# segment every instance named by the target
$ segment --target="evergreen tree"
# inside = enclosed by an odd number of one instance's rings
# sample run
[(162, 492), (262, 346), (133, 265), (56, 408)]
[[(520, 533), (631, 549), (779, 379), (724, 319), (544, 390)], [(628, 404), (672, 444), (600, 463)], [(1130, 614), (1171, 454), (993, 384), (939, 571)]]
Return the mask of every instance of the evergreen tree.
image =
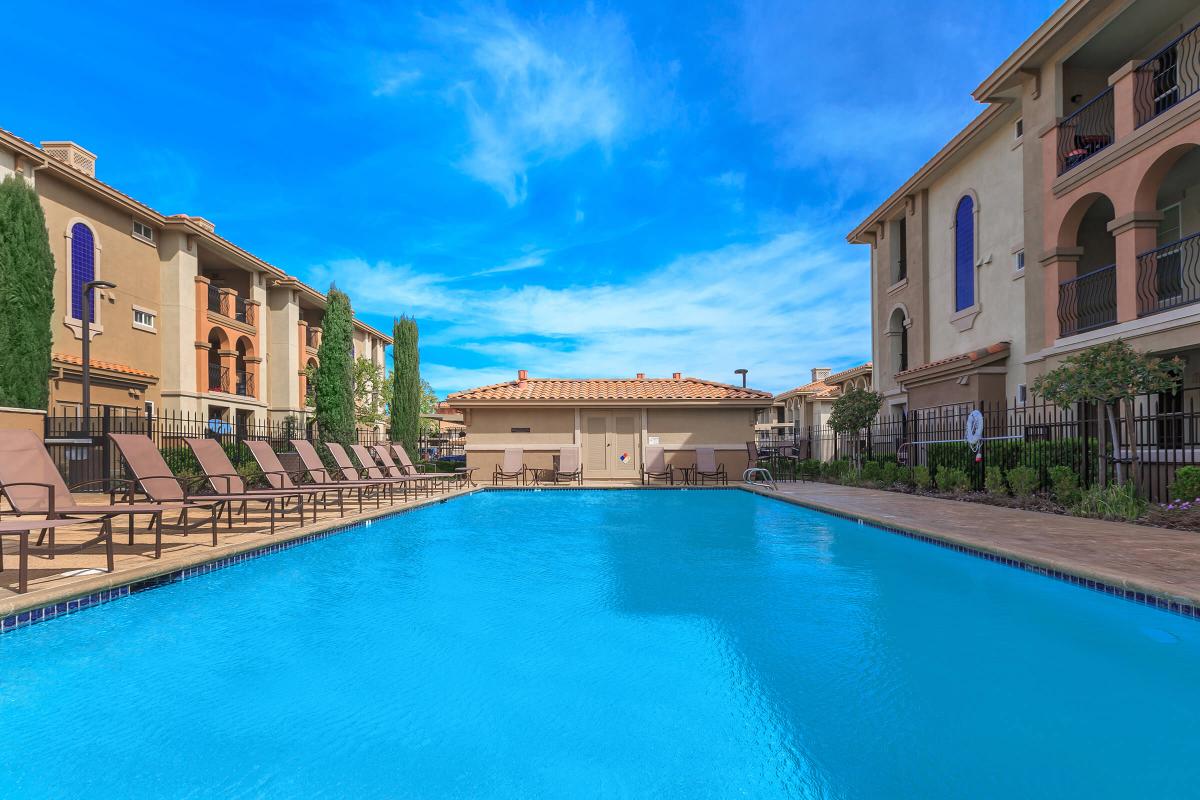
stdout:
[(20, 176), (10, 175), (0, 185), (0, 406), (39, 409), (47, 409), (51, 360), (54, 265), (43, 211), (35, 191)]
[(406, 316), (394, 321), (393, 332), (393, 362), (389, 428), (391, 441), (402, 442), (410, 454), (416, 450), (420, 427), (421, 399), (421, 381), (419, 373), (418, 328), (415, 320)]
[(319, 365), (315, 375), (315, 403), (317, 424), (321, 440), (350, 444), (357, 442), (353, 377), (353, 314), (349, 297), (331, 285), (322, 325), (322, 339), (318, 352)]

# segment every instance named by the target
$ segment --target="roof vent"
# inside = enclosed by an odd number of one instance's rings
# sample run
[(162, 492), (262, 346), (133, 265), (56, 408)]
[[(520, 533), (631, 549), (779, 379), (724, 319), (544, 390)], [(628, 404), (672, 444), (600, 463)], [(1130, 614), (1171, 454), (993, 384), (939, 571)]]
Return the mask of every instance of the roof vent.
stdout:
[(823, 380), (831, 374), (831, 368), (827, 367), (819, 367), (811, 369), (812, 382), (815, 382)]
[(637, 373), (636, 375), (636, 379), (639, 380), (645, 380), (645, 373)]
[(528, 376), (527, 370), (522, 369), (518, 371), (518, 386), (525, 386)]
[(680, 380), (682, 378), (682, 374), (679, 372), (676, 372), (672, 373), (672, 379), (676, 380)]
[(76, 143), (69, 141), (41, 141), (41, 147), (48, 156), (78, 170), (91, 177), (95, 178), (95, 171), (96, 155), (87, 150)]

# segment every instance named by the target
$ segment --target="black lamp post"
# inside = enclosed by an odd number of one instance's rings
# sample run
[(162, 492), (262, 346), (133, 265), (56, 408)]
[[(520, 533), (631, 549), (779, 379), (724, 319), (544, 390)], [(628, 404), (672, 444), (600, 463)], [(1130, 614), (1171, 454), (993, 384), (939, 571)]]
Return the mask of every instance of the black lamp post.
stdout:
[(85, 434), (90, 435), (90, 319), (92, 308), (91, 295), (93, 290), (100, 288), (113, 289), (117, 285), (109, 281), (93, 280), (84, 284), (82, 288), (81, 304), (82, 316), (82, 403)]
[(742, 388), (745, 388), (747, 385), (747, 376), (748, 370), (744, 368), (740, 368), (735, 370), (735, 374), (740, 374), (742, 383)]

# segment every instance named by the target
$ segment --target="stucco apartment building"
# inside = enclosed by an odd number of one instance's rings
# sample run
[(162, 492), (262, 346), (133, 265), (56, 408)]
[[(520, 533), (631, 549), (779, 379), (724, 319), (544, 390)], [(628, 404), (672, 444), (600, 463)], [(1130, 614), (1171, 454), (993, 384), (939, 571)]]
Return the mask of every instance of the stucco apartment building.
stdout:
[(1142, 351), (1181, 356), (1186, 363), (1185, 386), (1200, 382), (1200, 195), (1200, 6), (1180, 0), (1073, 0), (1064, 4), (973, 92), (986, 109), (848, 235), (849, 241), (870, 245), (875, 384), (894, 410), (965, 402), (1020, 402), (1034, 378), (1087, 346), (1121, 336)]
[(694, 466), (696, 447), (712, 447), (732, 480), (740, 478), (748, 463), (746, 442), (752, 440), (757, 412), (771, 404), (770, 393), (674, 374), (669, 378), (647, 378), (643, 373), (629, 379), (555, 379), (531, 378), (521, 369), (516, 380), (450, 394), (445, 402), (462, 411), (467, 432), (466, 465), (477, 468), (480, 478), (489, 477), (507, 448), (522, 447), (527, 467), (550, 468), (554, 456), (566, 445), (580, 445), (585, 480), (638, 480), (647, 446), (663, 446), (667, 462), (674, 467)]
[(812, 368), (810, 382), (781, 393), (775, 396), (774, 402), (783, 408), (783, 415), (791, 427), (789, 434), (793, 436), (801, 451), (799, 455), (803, 458), (827, 459), (833, 457), (833, 448), (826, 445), (827, 437), (822, 435), (835, 400), (851, 388), (871, 389), (873, 368), (872, 361), (834, 373), (827, 367)]
[[(0, 180), (15, 173), (36, 190), (43, 206), (56, 268), (50, 411), (77, 412), (81, 405), (82, 284), (92, 280), (112, 281), (117, 288), (96, 291), (90, 322), (93, 405), (128, 409), (181, 411), (229, 421), (260, 422), (311, 411), (305, 370), (316, 362), (325, 302), (324, 295), (217, 234), (213, 223), (199, 216), (164, 215), (96, 179), (96, 156), (73, 142), (42, 142), (42, 147), (0, 130)], [(355, 320), (355, 354), (383, 364), (390, 337)]]

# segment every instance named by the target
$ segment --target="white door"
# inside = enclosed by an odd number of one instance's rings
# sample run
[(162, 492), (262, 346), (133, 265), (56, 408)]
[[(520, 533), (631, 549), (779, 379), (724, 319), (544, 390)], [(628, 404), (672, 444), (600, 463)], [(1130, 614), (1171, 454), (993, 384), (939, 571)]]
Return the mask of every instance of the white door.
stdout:
[(637, 412), (589, 410), (582, 413), (583, 462), (585, 479), (609, 479), (636, 478), (639, 473), (639, 418)]

